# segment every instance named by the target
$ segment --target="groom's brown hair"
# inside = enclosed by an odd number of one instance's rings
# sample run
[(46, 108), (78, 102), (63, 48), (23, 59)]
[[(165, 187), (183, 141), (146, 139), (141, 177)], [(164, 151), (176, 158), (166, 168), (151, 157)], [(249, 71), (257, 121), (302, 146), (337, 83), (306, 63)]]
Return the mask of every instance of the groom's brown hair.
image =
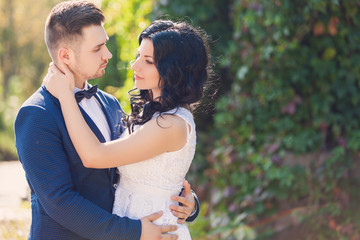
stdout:
[(68, 1), (62, 2), (56, 5), (51, 11), (47, 18), (45, 26), (45, 40), (49, 53), (53, 60), (56, 55), (56, 51), (60, 42), (65, 42), (69, 44), (76, 44), (79, 39), (81, 39), (82, 33), (82, 28), (92, 25), (101, 25), (105, 20), (103, 13), (94, 3), (84, 0), (82, 1)]

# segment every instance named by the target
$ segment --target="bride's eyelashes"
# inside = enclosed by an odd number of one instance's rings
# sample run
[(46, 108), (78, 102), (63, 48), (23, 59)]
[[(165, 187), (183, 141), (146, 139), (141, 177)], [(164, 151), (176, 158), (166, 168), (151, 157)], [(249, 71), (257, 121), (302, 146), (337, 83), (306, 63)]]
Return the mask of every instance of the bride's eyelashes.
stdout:
[[(137, 53), (134, 61), (133, 59), (131, 62), (133, 64), (139, 57), (140, 59), (140, 53)], [(153, 64), (153, 61), (148, 60), (144, 61), (148, 64)]]

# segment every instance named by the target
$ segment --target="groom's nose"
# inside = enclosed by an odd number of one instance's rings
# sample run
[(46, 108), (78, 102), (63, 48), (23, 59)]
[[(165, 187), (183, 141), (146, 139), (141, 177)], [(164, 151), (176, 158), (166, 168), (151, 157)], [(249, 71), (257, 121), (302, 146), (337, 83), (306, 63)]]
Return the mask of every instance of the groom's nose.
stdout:
[(112, 58), (112, 54), (111, 53), (105, 44), (105, 51), (103, 57), (104, 60), (111, 59)]

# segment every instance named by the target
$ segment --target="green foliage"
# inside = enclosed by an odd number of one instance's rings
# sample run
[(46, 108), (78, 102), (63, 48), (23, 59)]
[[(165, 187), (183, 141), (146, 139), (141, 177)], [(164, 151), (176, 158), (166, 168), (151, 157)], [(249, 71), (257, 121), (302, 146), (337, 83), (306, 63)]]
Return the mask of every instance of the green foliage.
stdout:
[(0, 223), (0, 237), (3, 239), (23, 240), (26, 240), (29, 233), (28, 229), (30, 228), (30, 223), (29, 225), (27, 221), (15, 220), (1, 220)]
[(17, 158), (14, 143), (13, 124), (17, 111), (23, 102), (27, 98), (41, 85), (44, 74), (51, 60), (47, 51), (44, 41), (44, 27), (46, 18), (53, 6), (61, 0), (40, 0), (34, 5), (32, 1), (12, 0), (2, 0), (0, 4), (0, 78), (0, 161), (5, 160), (13, 160)]
[(128, 91), (133, 88), (133, 72), (130, 68), (130, 61), (134, 59), (138, 48), (138, 36), (144, 28), (150, 24), (150, 14), (152, 10), (152, 1), (149, 0), (143, 1), (138, 0), (130, 1), (104, 0), (101, 7), (106, 18), (105, 29), (110, 39), (107, 44), (108, 47), (113, 56), (106, 70), (106, 74), (101, 78), (93, 81), (96, 83), (104, 90), (116, 96), (119, 100), (125, 112), (130, 112), (129, 99)]
[[(229, 226), (241, 213), (246, 213), (245, 222), (255, 222), (260, 218), (273, 213), (282, 201), (296, 205), (299, 199), (306, 199), (305, 204), (318, 204), (333, 200), (333, 192), (342, 182), (350, 183), (354, 175), (351, 170), (359, 150), (360, 84), (360, 44), (360, 18), (358, 13), (359, 5), (358, 1), (292, 0), (279, 0), (267, 1), (253, 0), (231, 1), (173, 1), (160, 1), (158, 8), (160, 12), (176, 17), (189, 19), (206, 30), (214, 40), (211, 45), (217, 65), (217, 71), (221, 78), (219, 97), (216, 101), (213, 120), (201, 125), (200, 129), (207, 129), (207, 133), (199, 133), (198, 147), (193, 170), (198, 173), (203, 170), (205, 177), (191, 177), (199, 181), (200, 189), (213, 189), (203, 195), (210, 205), (211, 212), (229, 212)], [(288, 157), (293, 154), (300, 156), (312, 156), (311, 160), (294, 162)], [(326, 157), (315, 159), (317, 153), (321, 153)]]
[(12, 209), (8, 212), (13, 212), (13, 216), (14, 214), (18, 215), (18, 218), (12, 219), (8, 219), (3, 217), (0, 221), (0, 238), (2, 239), (23, 240), (27, 239), (29, 234), (31, 222), (31, 211), (29, 211), (31, 207), (29, 202), (25, 201), (23, 201), (19, 209)]
[(8, 87), (8, 97), (4, 100), (0, 106), (0, 161), (5, 160), (17, 160), (17, 154), (14, 142), (15, 140), (13, 129), (13, 125), (18, 109), (24, 99), (21, 97), (23, 89), (21, 85), (22, 83), (20, 78), (16, 76), (12, 76), (11, 80)]
[(238, 240), (251, 239), (255, 239), (255, 232), (249, 227), (242, 223), (242, 221), (246, 216), (243, 214), (238, 216), (233, 222), (229, 223), (229, 217), (224, 211), (223, 213), (217, 212), (210, 212), (209, 216), (205, 216), (209, 207), (210, 206), (206, 203), (200, 205), (200, 213), (196, 220), (192, 223), (188, 225), (193, 239), (205, 239), (209, 240), (226, 239), (234, 239)]

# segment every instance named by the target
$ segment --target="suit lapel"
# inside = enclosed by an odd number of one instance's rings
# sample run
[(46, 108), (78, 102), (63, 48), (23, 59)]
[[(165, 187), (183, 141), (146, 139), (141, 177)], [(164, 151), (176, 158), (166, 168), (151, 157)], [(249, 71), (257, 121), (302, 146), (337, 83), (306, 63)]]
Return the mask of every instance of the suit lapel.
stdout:
[[(118, 124), (120, 124), (119, 120), (114, 113), (114, 111), (118, 111), (111, 108), (111, 104), (110, 104), (101, 91), (97, 91), (97, 92), (95, 96), (98, 101), (99, 102), (106, 117), (111, 133), (111, 140), (114, 140), (118, 138), (119, 132), (120, 131), (122, 131), (122, 126)], [(116, 184), (118, 178), (116, 172), (116, 168), (111, 168), (109, 169), (110, 177), (111, 179), (113, 184)]]
[(99, 140), (99, 141), (103, 143), (106, 142), (106, 141), (100, 130), (97, 126), (85, 111), (80, 105), (79, 107), (81, 112), (86, 122), (90, 128)]
[(120, 121), (121, 119), (117, 116), (119, 115), (113, 112), (119, 110), (112, 109), (111, 105), (100, 90), (99, 90), (95, 96), (98, 101), (99, 102), (106, 117), (111, 133), (111, 140), (113, 140), (118, 139), (119, 135), (123, 130), (123, 128)]

